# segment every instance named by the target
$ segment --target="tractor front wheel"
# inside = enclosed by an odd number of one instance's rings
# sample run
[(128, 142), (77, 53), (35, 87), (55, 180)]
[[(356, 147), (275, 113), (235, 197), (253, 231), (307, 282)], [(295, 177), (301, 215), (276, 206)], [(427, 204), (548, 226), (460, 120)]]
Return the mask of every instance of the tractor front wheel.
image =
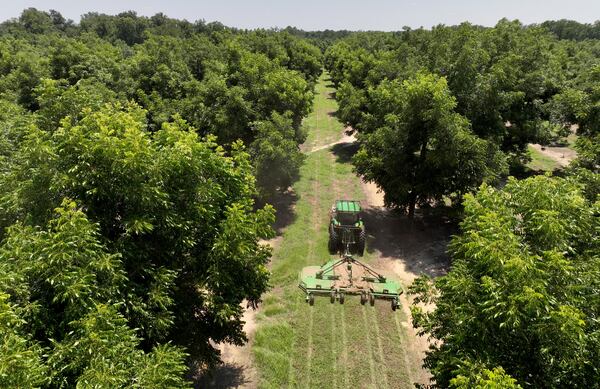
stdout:
[(314, 296), (312, 293), (308, 295), (308, 302), (310, 306), (313, 306), (314, 304)]
[(345, 295), (343, 292), (339, 294), (339, 300), (340, 304), (344, 304), (345, 300)]
[(374, 306), (375, 304), (375, 296), (372, 294), (370, 294), (369, 297), (369, 301), (371, 306)]
[(399, 304), (396, 299), (393, 299), (391, 303), (391, 307), (393, 311), (396, 311), (397, 307), (398, 309)]
[(361, 305), (365, 305), (365, 304), (367, 301), (368, 300), (366, 292), (362, 291), (364, 292), (361, 292), (361, 294), (360, 301)]
[(330, 296), (330, 302), (333, 304), (335, 301), (335, 296), (336, 298), (335, 291), (331, 291)]

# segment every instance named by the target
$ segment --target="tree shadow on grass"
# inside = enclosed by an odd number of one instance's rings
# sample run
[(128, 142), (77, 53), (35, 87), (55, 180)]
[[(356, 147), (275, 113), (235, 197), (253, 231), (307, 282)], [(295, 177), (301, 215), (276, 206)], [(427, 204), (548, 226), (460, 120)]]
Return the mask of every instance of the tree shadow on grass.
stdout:
[(295, 221), (296, 217), (294, 210), (295, 205), (299, 198), (299, 196), (290, 187), (286, 191), (278, 193), (266, 199), (261, 199), (257, 201), (257, 207), (261, 207), (267, 204), (271, 204), (275, 210), (275, 221), (272, 226), (278, 236), (282, 234), (284, 229)]
[(441, 215), (433, 215), (418, 209), (413, 220), (404, 215), (379, 207), (364, 209), (363, 215), (368, 235), (367, 248), (369, 252), (380, 252), (382, 258), (390, 258), (403, 263), (406, 271), (416, 276), (424, 274), (433, 277), (440, 276), (446, 274), (450, 266), (450, 258), (446, 251), (452, 235), (459, 232), (456, 221), (449, 217)]
[(351, 163), (352, 158), (356, 153), (358, 151), (359, 147), (358, 143), (354, 142), (348, 142), (346, 143), (339, 143), (333, 146), (331, 149), (336, 158), (336, 162), (345, 164), (346, 163)]
[(206, 371), (201, 376), (193, 378), (194, 388), (201, 389), (207, 388), (218, 389), (238, 388), (240, 386), (252, 383), (247, 377), (245, 373), (247, 368), (237, 364), (225, 363), (217, 366), (211, 370)]
[(521, 180), (531, 177), (539, 175), (543, 175), (550, 172), (554, 176), (563, 177), (567, 175), (563, 167), (558, 167), (552, 170), (552, 171), (540, 169), (538, 170), (533, 169), (525, 165), (521, 165), (523, 166), (511, 167), (509, 175)]

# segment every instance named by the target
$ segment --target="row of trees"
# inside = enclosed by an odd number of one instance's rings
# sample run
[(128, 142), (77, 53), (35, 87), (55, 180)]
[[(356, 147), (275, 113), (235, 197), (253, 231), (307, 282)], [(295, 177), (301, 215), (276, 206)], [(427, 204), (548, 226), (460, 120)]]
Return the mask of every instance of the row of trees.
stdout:
[[(502, 191), (485, 185), (475, 194), (465, 195), (465, 212), (461, 227), (462, 233), (451, 240), (450, 251), (453, 260), (451, 272), (433, 281), (426, 278), (418, 279), (411, 287), (417, 302), (435, 303), (435, 310), (426, 313), (418, 306), (413, 307), (413, 324), (434, 341), (425, 361), (439, 387), (531, 387), (550, 388), (597, 387), (600, 380), (600, 252), (600, 199), (586, 199), (585, 185), (574, 177), (565, 178), (538, 176), (519, 181), (511, 178)], [(475, 386), (493, 371), (503, 371), (491, 380), (499, 386)], [(515, 379), (501, 386), (508, 375)]]
[[(410, 287), (417, 305), (412, 308), (414, 326), (433, 341), (423, 364), (432, 372), (437, 388), (597, 387), (600, 380), (600, 300), (600, 194), (600, 92), (600, 40), (578, 42), (559, 39), (542, 27), (501, 20), (493, 29), (465, 25), (392, 33), (365, 33), (353, 35), (329, 47), (324, 61), (337, 88), (338, 116), (357, 130), (360, 148), (353, 160), (356, 171), (385, 190), (385, 202), (413, 214), (416, 206), (436, 205), (450, 199), (464, 208), (460, 234), (451, 239), (452, 268), (447, 275), (436, 279), (420, 278)], [(578, 157), (561, 177), (539, 176), (519, 181), (511, 177), (501, 190), (495, 184), (513, 168), (527, 160), (526, 147), (531, 142), (546, 143), (568, 134), (576, 126)], [(433, 310), (423, 311), (420, 302), (435, 304)]]
[(57, 13), (28, 9), (19, 18), (0, 25), (0, 349), (0, 387), (181, 387), (191, 362), (202, 368), (219, 360), (212, 343), (244, 343), (241, 300), (257, 301), (268, 288), (270, 248), (258, 242), (272, 235), (273, 208), (256, 206), (255, 199), (286, 187), (296, 178), (302, 158), (298, 145), (305, 139), (300, 120), (309, 112), (315, 82), (321, 71), (321, 50), (303, 40), (284, 33), (262, 31), (244, 32), (202, 23), (193, 24), (163, 17), (142, 18), (130, 12), (115, 16), (87, 14), (77, 26)]
[(336, 95), (339, 105), (338, 117), (357, 131), (362, 147), (355, 159), (357, 171), (384, 189), (386, 204), (413, 211), (414, 206), (436, 204), (442, 197), (458, 200), (483, 182), (494, 183), (511, 169), (519, 168), (528, 159), (527, 148), (528, 143), (548, 143), (560, 140), (570, 133), (573, 125), (578, 124), (580, 166), (597, 170), (594, 147), (597, 143), (598, 115), (598, 82), (600, 41), (593, 40), (582, 42), (560, 41), (543, 27), (524, 26), (517, 22), (502, 20), (492, 29), (465, 24), (449, 27), (439, 26), (430, 30), (407, 30), (397, 33), (358, 33), (335, 44), (326, 51), (325, 64), (338, 88)]
[(554, 34), (560, 39), (566, 39), (579, 41), (589, 39), (600, 39), (600, 21), (596, 21), (594, 24), (582, 23), (571, 20), (562, 19), (560, 20), (544, 22), (540, 25), (546, 28)]
[[(241, 32), (230, 29), (207, 29), (203, 23), (197, 23), (197, 29), (185, 28), (189, 23), (157, 16), (152, 18), (138, 17), (132, 11), (115, 16), (87, 14), (78, 26), (66, 23), (71, 27), (63, 31), (56, 12), (50, 13), (29, 9), (18, 19), (0, 25), (1, 81), (3, 99), (16, 102), (30, 111), (43, 113), (41, 120), (46, 129), (57, 126), (60, 119), (68, 115), (73, 119), (84, 106), (99, 107), (106, 103), (133, 100), (148, 111), (149, 128), (155, 130), (178, 114), (202, 135), (215, 134), (222, 145), (227, 145), (241, 138), (249, 148), (256, 139), (258, 123), (272, 120), (273, 113), (290, 117), (286, 131), (294, 131), (296, 144), (302, 143), (305, 136), (300, 130), (300, 122), (310, 109), (314, 84), (321, 71), (321, 54), (319, 49), (303, 40), (283, 32), (261, 31)], [(277, 180), (263, 180), (260, 189), (265, 195), (290, 185), (289, 177), (297, 175), (298, 164), (283, 165), (272, 163), (270, 167), (278, 169)], [(285, 160), (297, 161), (299, 151), (293, 148)], [(132, 36), (131, 28), (140, 36), (132, 41), (124, 38)], [(267, 147), (258, 143), (252, 146), (256, 151)]]

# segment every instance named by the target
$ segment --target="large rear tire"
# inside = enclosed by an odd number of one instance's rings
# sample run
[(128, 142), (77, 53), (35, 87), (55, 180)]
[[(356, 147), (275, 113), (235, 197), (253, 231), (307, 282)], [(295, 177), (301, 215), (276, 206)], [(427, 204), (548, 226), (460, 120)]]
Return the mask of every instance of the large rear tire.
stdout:
[(366, 233), (363, 226), (359, 234), (357, 248), (357, 254), (362, 257), (364, 255), (366, 240)]
[(328, 249), (330, 254), (333, 255), (337, 253), (338, 251), (338, 235), (333, 226), (331, 224), (329, 230), (329, 234)]

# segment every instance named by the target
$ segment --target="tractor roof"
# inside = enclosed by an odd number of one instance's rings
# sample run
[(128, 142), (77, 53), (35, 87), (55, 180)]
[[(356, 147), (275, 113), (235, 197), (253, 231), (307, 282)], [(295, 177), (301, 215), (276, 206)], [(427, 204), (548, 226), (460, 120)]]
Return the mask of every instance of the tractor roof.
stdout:
[(360, 212), (361, 210), (361, 206), (359, 201), (347, 200), (337, 200), (336, 203), (336, 211), (341, 212)]

